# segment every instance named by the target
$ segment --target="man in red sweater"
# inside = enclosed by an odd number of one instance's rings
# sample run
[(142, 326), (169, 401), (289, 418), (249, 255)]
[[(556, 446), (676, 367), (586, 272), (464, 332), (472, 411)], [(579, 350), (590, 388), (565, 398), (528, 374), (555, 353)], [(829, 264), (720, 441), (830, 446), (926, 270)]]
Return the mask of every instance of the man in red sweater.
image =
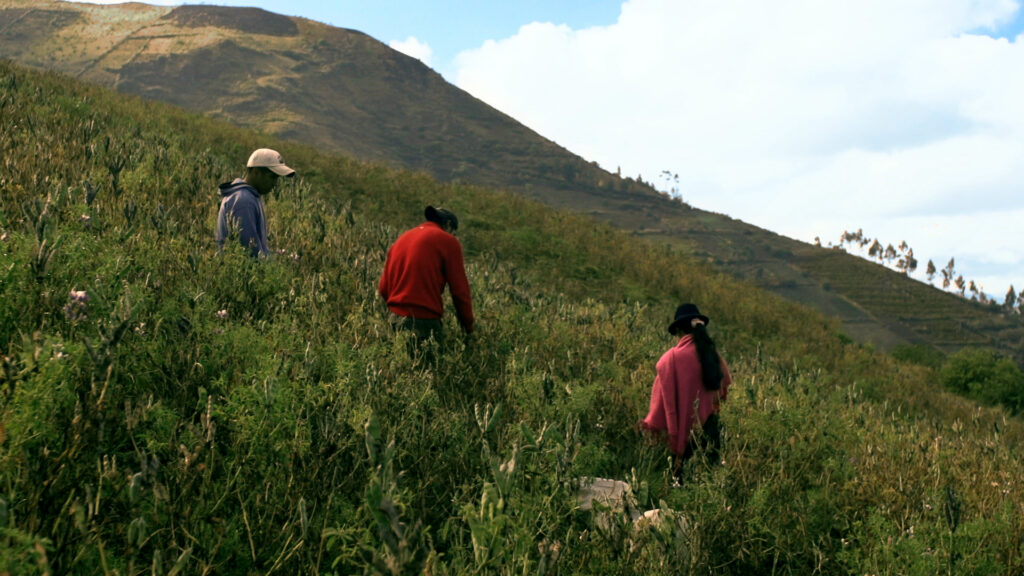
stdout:
[(458, 229), (458, 218), (449, 210), (427, 206), (425, 210), (426, 222), (402, 234), (389, 249), (379, 287), (379, 292), (392, 312), (398, 316), (396, 327), (413, 330), (420, 340), (441, 337), (443, 306), (442, 298), (445, 286), (449, 287), (459, 323), (467, 334), (473, 332), (474, 320), (470, 290), (465, 272), (461, 245), (453, 234)]

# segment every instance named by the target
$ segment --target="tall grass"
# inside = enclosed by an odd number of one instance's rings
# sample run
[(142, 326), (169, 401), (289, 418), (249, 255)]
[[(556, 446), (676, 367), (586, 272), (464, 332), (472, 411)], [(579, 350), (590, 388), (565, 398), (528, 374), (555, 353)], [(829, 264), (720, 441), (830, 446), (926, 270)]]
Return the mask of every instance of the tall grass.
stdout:
[[(334, 156), (51, 75), (0, 65), (0, 572), (52, 574), (370, 573), (489, 574), (755, 574), (1012, 574), (1021, 572), (1020, 421), (943, 392), (932, 373), (851, 344), (822, 316), (736, 282), (666, 247), (502, 193), (454, 185)], [(638, 435), (633, 424), (644, 415), (657, 357), (674, 342), (664, 329), (677, 303), (699, 302), (737, 381), (722, 413), (728, 433), (723, 466), (689, 465), (682, 485), (673, 485), (668, 452)], [(439, 203), (457, 212), (479, 324), (473, 338), (461, 338), (449, 313), (447, 344), (429, 355), (410, 352), (405, 334), (394, 334), (375, 289), (387, 247), (404, 228), (419, 222), (425, 203)], [(219, 255), (213, 243), (217, 183), (237, 175), (249, 150), (272, 145), (301, 173), (268, 203), (272, 245), (284, 253), (258, 262), (233, 245)], [(585, 475), (628, 480), (642, 509), (669, 508), (685, 520), (637, 530), (624, 518), (601, 524), (576, 509), (574, 480)]]

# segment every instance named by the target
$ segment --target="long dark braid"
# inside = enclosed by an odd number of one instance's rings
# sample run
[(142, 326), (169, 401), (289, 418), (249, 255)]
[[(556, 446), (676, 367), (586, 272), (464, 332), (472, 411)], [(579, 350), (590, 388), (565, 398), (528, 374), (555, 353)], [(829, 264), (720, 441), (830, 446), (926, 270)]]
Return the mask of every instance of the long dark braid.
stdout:
[(705, 389), (713, 391), (720, 389), (724, 376), (716, 346), (703, 323), (697, 322), (694, 326), (684, 325), (683, 329), (684, 333), (692, 334), (702, 371), (702, 378)]

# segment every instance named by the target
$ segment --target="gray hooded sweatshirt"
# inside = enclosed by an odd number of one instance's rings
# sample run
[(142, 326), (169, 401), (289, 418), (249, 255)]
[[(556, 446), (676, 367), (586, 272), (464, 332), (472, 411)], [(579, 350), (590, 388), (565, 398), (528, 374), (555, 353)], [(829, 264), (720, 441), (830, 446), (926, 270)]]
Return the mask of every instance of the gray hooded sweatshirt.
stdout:
[(221, 201), (217, 224), (216, 239), (219, 247), (223, 248), (224, 243), (232, 229), (232, 221), (237, 225), (240, 241), (243, 246), (249, 248), (253, 256), (265, 256), (270, 254), (267, 238), (266, 220), (263, 203), (258, 191), (239, 177), (232, 182), (219, 185)]

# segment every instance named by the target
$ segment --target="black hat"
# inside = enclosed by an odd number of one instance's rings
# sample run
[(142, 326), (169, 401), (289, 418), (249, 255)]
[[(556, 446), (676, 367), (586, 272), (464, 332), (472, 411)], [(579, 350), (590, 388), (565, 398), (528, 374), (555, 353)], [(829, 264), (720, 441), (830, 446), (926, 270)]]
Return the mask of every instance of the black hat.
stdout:
[(458, 219), (456, 215), (449, 210), (441, 208), (437, 208), (428, 205), (425, 210), (425, 217), (428, 221), (436, 223), (443, 226), (447, 223), (450, 223), (454, 231), (458, 229)]
[(702, 320), (705, 325), (709, 324), (709, 318), (701, 314), (697, 306), (691, 303), (687, 303), (679, 306), (676, 311), (673, 322), (669, 325), (668, 330), (670, 334), (675, 335), (681, 330), (685, 332), (689, 332), (690, 321), (696, 318)]

